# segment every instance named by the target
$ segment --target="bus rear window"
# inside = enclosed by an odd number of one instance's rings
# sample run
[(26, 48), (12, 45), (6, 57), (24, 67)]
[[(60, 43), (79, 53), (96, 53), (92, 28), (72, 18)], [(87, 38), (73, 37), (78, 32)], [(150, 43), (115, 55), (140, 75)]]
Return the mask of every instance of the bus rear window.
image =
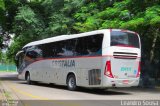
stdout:
[(139, 44), (139, 39), (137, 35), (133, 33), (125, 32), (116, 31), (112, 31), (111, 34), (111, 46), (117, 46), (128, 47), (132, 47), (139, 48), (140, 47)]

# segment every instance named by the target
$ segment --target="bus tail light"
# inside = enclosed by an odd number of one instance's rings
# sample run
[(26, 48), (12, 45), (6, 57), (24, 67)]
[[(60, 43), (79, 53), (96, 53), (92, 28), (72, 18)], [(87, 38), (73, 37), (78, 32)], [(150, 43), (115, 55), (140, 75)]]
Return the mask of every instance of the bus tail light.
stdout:
[(111, 78), (113, 78), (113, 75), (111, 71), (111, 63), (112, 62), (108, 61), (106, 63), (104, 74), (105, 75)]
[(136, 77), (140, 77), (141, 64), (141, 62), (139, 62), (138, 67), (138, 72), (136, 76)]

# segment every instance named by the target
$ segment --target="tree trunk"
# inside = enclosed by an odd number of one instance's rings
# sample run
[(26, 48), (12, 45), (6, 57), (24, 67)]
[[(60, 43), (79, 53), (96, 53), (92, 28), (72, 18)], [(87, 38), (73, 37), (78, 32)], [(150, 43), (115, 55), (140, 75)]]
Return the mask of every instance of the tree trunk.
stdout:
[(149, 58), (150, 63), (152, 63), (154, 58), (154, 52), (156, 44), (157, 38), (158, 38), (159, 30), (160, 29), (156, 29), (154, 33), (154, 37), (152, 43), (150, 54), (150, 60)]

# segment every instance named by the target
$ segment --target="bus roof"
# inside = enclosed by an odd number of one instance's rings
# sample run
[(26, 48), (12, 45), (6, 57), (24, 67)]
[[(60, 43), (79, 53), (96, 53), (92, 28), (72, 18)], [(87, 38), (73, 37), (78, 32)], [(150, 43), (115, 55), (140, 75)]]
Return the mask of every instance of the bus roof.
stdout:
[(98, 30), (82, 33), (78, 34), (64, 35), (57, 36), (53, 37), (40, 40), (32, 42), (29, 43), (24, 46), (23, 48), (30, 46), (36, 45), (49, 43), (52, 42), (60, 41), (70, 39), (77, 38), (81, 37), (88, 36), (95, 34), (105, 33), (107, 31), (122, 31), (126, 32), (135, 33), (135, 32), (127, 30), (119, 29), (101, 29), (103, 30)]
[(99, 30), (88, 32), (77, 34), (66, 35), (62, 35), (54, 37), (44, 39), (32, 42), (29, 43), (24, 46), (23, 48), (30, 46), (42, 44), (53, 42), (64, 40), (76, 38), (87, 36), (95, 34), (103, 33), (107, 31), (108, 30), (110, 29), (102, 29), (104, 30)]

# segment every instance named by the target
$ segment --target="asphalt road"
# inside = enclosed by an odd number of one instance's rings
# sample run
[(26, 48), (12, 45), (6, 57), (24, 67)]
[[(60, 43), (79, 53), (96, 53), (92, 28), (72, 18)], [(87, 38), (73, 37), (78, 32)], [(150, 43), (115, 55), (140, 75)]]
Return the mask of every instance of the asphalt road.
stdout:
[[(130, 100), (135, 101), (133, 100), (138, 100), (142, 105), (145, 101), (143, 100), (150, 100), (148, 101), (156, 100), (160, 100), (160, 89), (152, 89), (132, 88), (118, 88), (103, 90), (96, 90), (92, 89), (80, 88), (76, 91), (69, 91), (66, 86), (62, 86), (46, 84), (38, 83), (40, 84), (28, 85), (25, 81), (19, 80), (17, 78), (17, 73), (8, 73), (0, 72), (0, 100), (2, 100), (0, 104), (4, 105), (5, 106), (6, 103), (11, 102), (10, 104), (20, 104), (16, 106), (33, 106), (31, 105), (38, 106), (51, 106), (55, 105), (60, 106), (91, 106), (89, 105), (96, 106), (116, 106), (116, 105), (120, 106), (124, 105), (123, 101)], [(156, 103), (155, 106), (157, 106)]]

